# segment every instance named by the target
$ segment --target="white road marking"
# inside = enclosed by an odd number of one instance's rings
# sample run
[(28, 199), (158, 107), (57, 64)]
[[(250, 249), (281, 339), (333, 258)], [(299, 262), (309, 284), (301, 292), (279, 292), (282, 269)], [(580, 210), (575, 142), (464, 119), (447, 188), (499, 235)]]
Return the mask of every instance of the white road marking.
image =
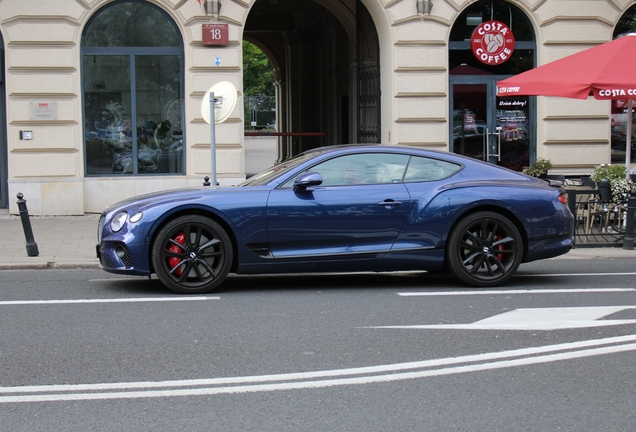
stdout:
[(469, 324), (414, 325), (406, 326), (375, 326), (366, 328), (387, 329), (454, 329), (477, 330), (550, 330), (597, 327), (630, 324), (635, 324), (636, 320), (602, 320), (602, 318), (624, 310), (636, 309), (636, 306), (611, 306), (607, 307), (576, 307), (554, 308), (538, 308), (518, 309), (491, 317)]
[(429, 292), (402, 292), (397, 294), (400, 296), (449, 296), (472, 295), (499, 295), (522, 294), (547, 294), (554, 293), (559, 294), (582, 293), (613, 292), (631, 292), (636, 291), (636, 288), (591, 288), (587, 289), (581, 288), (575, 289), (535, 289), (513, 290), (481, 290), (477, 289), (465, 291), (453, 291), (449, 290)]
[(631, 276), (636, 275), (636, 272), (601, 272), (597, 273), (570, 273), (536, 274), (515, 274), (514, 277), (547, 277), (570, 276)]
[(319, 388), (387, 382), (522, 366), (636, 350), (636, 335), (624, 336), (491, 353), (395, 364), (346, 369), (286, 374), (173, 381), (145, 382), (102, 383), (95, 384), (0, 387), (0, 403), (65, 401), (144, 398), (247, 393)]
[(221, 298), (219, 297), (199, 296), (195, 297), (191, 296), (178, 297), (161, 297), (139, 298), (124, 298), (102, 299), (79, 299), (57, 300), (33, 300), (11, 301), (0, 301), (0, 305), (28, 305), (51, 304), (77, 304), (100, 303), (118, 303), (141, 302), (166, 302), (195, 301), (218, 300)]

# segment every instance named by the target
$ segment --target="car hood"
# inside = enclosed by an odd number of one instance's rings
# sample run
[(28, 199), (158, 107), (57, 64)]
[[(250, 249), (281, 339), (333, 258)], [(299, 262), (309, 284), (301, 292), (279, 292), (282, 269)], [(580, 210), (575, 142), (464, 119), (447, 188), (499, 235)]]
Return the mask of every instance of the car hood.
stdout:
[(173, 206), (182, 203), (197, 201), (205, 198), (206, 203), (213, 203), (218, 200), (231, 195), (235, 200), (238, 195), (254, 191), (256, 189), (265, 189), (267, 188), (245, 187), (194, 187), (192, 188), (184, 188), (161, 191), (146, 194), (132, 197), (122, 200), (109, 206), (103, 213), (109, 213), (125, 209), (131, 211), (140, 210), (164, 204), (169, 203)]

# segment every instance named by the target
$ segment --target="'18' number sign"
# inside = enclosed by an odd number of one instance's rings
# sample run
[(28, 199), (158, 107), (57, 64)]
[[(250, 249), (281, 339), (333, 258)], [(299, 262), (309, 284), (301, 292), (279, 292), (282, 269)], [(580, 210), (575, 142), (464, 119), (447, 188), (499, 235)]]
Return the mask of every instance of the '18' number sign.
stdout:
[(226, 45), (228, 42), (228, 24), (202, 24), (202, 40), (204, 45)]

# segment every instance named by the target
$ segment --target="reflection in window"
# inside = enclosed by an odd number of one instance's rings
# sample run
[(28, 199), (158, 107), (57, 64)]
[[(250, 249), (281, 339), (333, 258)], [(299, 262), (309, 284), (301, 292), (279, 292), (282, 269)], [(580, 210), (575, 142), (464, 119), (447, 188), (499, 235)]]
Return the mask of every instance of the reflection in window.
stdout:
[(415, 182), (439, 180), (450, 176), (460, 170), (461, 166), (457, 164), (435, 159), (420, 157), (412, 157), (409, 164), (404, 180), (406, 182)]
[(86, 172), (88, 176), (171, 173), (176, 174), (184, 173), (182, 81), (183, 50), (180, 36), (172, 21), (156, 7), (143, 2), (132, 1), (115, 3), (106, 7), (88, 24), (83, 38), (82, 53)]
[[(391, 183), (401, 182), (408, 159), (408, 155), (398, 154), (394, 154), (372, 153), (373, 154), (358, 154), (342, 156), (328, 160), (312, 167), (304, 172), (318, 172), (324, 180), (321, 186), (333, 186), (356, 185)], [(293, 187), (294, 177), (283, 186), (286, 187)]]

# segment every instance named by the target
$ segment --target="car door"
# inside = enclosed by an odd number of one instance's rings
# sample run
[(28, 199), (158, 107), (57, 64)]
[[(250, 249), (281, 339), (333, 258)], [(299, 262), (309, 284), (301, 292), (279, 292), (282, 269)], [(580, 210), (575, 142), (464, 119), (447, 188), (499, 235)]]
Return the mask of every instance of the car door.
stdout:
[(320, 259), (336, 257), (344, 259), (371, 258), (388, 252), (399, 234), (410, 206), (410, 196), (402, 181), (403, 174), (409, 155), (372, 153), (341, 156), (322, 163), (307, 170), (320, 173), (323, 179), (322, 185), (303, 190), (294, 190), (292, 179), (270, 193), (267, 210), (268, 241), (274, 259)]

